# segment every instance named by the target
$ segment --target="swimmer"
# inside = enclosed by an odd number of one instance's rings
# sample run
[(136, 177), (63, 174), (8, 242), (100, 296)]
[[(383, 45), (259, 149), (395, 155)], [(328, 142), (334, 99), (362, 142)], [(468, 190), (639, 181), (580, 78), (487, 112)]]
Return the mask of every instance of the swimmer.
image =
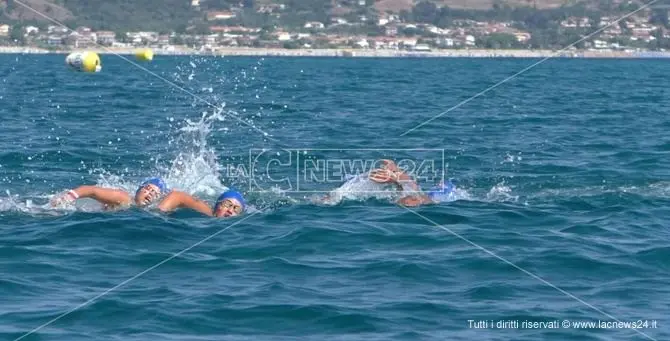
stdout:
[(216, 201), (213, 207), (201, 200), (194, 197), (187, 193), (179, 191), (173, 191), (162, 200), (157, 208), (165, 213), (174, 211), (178, 208), (188, 208), (211, 217), (232, 217), (237, 216), (243, 213), (246, 207), (246, 203), (241, 193), (235, 190), (229, 189), (221, 194)]
[(69, 190), (63, 194), (54, 197), (51, 201), (51, 206), (58, 206), (67, 203), (72, 203), (81, 198), (90, 198), (95, 200), (102, 204), (105, 210), (109, 210), (126, 208), (134, 204), (140, 207), (144, 207), (156, 201), (170, 192), (164, 181), (159, 178), (155, 177), (146, 180), (139, 186), (135, 194), (134, 198), (124, 190), (121, 189), (107, 188), (85, 185)]
[(384, 184), (395, 184), (398, 191), (403, 192), (408, 191), (415, 192), (401, 197), (396, 203), (406, 206), (418, 206), (439, 203), (448, 197), (455, 189), (455, 187), (451, 180), (447, 180), (447, 183), (443, 182), (438, 186), (432, 188), (428, 192), (422, 193), (418, 184), (410, 176), (400, 169), (397, 166), (392, 160), (381, 160), (384, 164), (381, 168), (372, 170), (369, 175), (369, 179), (374, 182)]

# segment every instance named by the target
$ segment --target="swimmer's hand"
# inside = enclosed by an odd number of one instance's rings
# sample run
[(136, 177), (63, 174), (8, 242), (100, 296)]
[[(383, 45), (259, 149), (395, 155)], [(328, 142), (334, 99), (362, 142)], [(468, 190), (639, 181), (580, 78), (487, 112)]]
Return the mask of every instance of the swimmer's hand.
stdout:
[(374, 182), (383, 184), (388, 183), (397, 183), (398, 179), (398, 174), (395, 172), (388, 169), (376, 169), (371, 171), (369, 175), (369, 179)]
[(407, 174), (398, 168), (393, 161), (387, 160), (383, 161), (389, 161), (385, 164), (384, 168), (372, 170), (370, 173), (369, 178), (371, 181), (383, 184), (396, 184), (399, 190), (404, 190), (406, 189), (416, 191), (420, 190), (418, 184)]
[(386, 169), (392, 172), (399, 172), (400, 170), (397, 166), (394, 161), (387, 159), (386, 159), (381, 160), (381, 161), (383, 165), (381, 167), (382, 169)]
[(50, 201), (50, 205), (53, 207), (60, 207), (62, 206), (71, 204), (75, 202), (79, 197), (79, 195), (73, 190), (69, 190), (65, 192), (54, 196), (53, 196), (51, 200)]

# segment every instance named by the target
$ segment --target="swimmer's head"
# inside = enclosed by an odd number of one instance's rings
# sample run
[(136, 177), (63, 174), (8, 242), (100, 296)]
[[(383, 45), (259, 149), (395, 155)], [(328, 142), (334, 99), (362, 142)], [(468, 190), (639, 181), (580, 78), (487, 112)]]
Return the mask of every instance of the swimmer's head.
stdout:
[(229, 189), (221, 194), (217, 200), (214, 207), (214, 215), (217, 217), (231, 217), (236, 216), (242, 214), (245, 208), (246, 204), (244, 199), (241, 193), (235, 190)]
[(166, 193), (168, 189), (164, 181), (159, 178), (155, 177), (147, 180), (142, 183), (139, 187), (136, 193), (135, 197), (135, 201), (136, 205), (141, 206), (145, 206), (150, 204), (154, 201), (159, 198)]
[(438, 186), (432, 188), (425, 194), (434, 202), (439, 202), (447, 200), (449, 196), (453, 193), (455, 187), (451, 179), (450, 179), (443, 183)]

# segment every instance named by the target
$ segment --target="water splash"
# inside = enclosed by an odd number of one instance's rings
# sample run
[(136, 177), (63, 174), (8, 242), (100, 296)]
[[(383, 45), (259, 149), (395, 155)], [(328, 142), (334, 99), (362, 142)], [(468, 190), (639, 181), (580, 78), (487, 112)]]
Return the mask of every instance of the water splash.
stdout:
[(208, 138), (212, 130), (212, 125), (217, 122), (224, 122), (226, 118), (223, 114), (224, 106), (210, 112), (203, 112), (200, 120), (196, 122), (186, 119), (183, 126), (178, 129), (179, 133), (175, 139), (170, 140), (169, 144), (173, 145), (178, 151), (175, 157), (170, 161), (169, 166), (157, 165), (158, 172), (163, 176), (170, 187), (192, 194), (203, 194), (209, 196), (213, 196), (228, 188), (221, 183), (220, 174), (222, 167), (219, 163), (215, 149), (208, 146)]
[(329, 192), (324, 196), (315, 196), (310, 199), (314, 202), (329, 205), (336, 205), (346, 200), (359, 201), (363, 201), (371, 199), (388, 200), (392, 200), (399, 197), (397, 192), (392, 186), (373, 182), (369, 178), (369, 172), (366, 173), (350, 176), (344, 184), (337, 188)]
[(184, 124), (173, 138), (168, 135), (167, 141), (168, 147), (162, 156), (161, 154), (149, 159), (154, 163), (149, 169), (144, 169), (141, 174), (131, 173), (127, 168), (121, 171), (110, 170), (104, 167), (89, 168), (82, 162), (81, 170), (88, 170), (89, 174), (98, 176), (95, 185), (106, 188), (119, 188), (131, 193), (135, 192), (138, 186), (144, 179), (155, 176), (163, 178), (170, 188), (193, 194), (198, 194), (212, 195), (226, 189), (219, 179), (219, 166), (214, 148), (208, 146), (207, 139), (215, 122), (224, 120), (221, 108), (210, 113), (204, 112), (199, 121), (194, 122), (189, 119), (184, 120)]

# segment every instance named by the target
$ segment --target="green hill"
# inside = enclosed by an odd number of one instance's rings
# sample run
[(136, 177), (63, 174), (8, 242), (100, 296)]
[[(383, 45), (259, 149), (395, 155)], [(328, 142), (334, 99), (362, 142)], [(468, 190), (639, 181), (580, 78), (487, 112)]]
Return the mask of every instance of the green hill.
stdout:
[[(443, 0), (439, 1), (434, 1), (436, 4), (453, 8), (464, 9), (473, 9), (477, 10), (488, 9), (492, 7), (494, 3), (499, 2), (495, 0)], [(573, 0), (539, 0), (535, 1), (531, 0), (508, 0), (507, 3), (512, 6), (535, 6), (540, 9), (559, 7), (563, 5), (568, 5), (577, 2)], [(375, 2), (375, 8), (383, 12), (389, 10), (394, 12), (398, 12), (401, 10), (410, 10), (415, 2), (412, 0), (380, 0)]]
[(103, 1), (71, 0), (23, 0), (17, 1), (7, 0), (4, 6), (0, 5), (3, 20), (26, 23), (35, 22), (45, 24), (55, 24), (25, 6), (31, 7), (41, 13), (69, 26), (89, 26), (95, 29), (114, 30), (125, 30), (129, 29), (146, 30), (159, 30), (174, 29), (180, 26), (186, 27), (191, 21), (201, 19), (203, 14), (195, 10), (187, 0), (107, 0)]
[[(183, 31), (188, 27), (196, 27), (198, 32), (211, 23), (205, 22), (205, 12), (209, 10), (220, 10), (242, 7), (242, 13), (227, 23), (253, 26), (269, 26), (275, 24), (282, 26), (300, 26), (310, 20), (327, 21), (329, 17), (340, 16), (355, 18), (389, 12), (412, 12), (412, 8), (417, 4), (417, 0), (284, 0), (278, 2), (286, 5), (280, 17), (255, 13), (254, 9), (264, 4), (279, 3), (273, 0), (199, 0), (200, 6), (195, 8), (189, 0), (0, 0), (0, 22), (19, 23), (34, 23), (51, 24), (48, 20), (21, 5), (23, 3), (46, 15), (71, 27), (84, 25), (99, 30), (127, 31), (132, 30), (171, 31)], [(449, 15), (451, 19), (463, 17), (468, 18), (495, 19), (511, 16), (501, 15), (495, 12), (510, 12), (510, 8), (523, 7), (524, 13), (530, 11), (552, 11), (562, 6), (571, 8), (578, 7), (584, 9), (601, 11), (603, 15), (613, 15), (621, 10), (620, 4), (630, 0), (436, 0), (431, 2), (439, 6), (448, 6), (456, 11)], [(536, 20), (540, 20), (547, 15), (538, 15)], [(579, 13), (571, 10), (566, 11), (560, 10), (566, 13)], [(501, 10), (490, 10), (495, 7)], [(406, 14), (404, 18), (412, 18)]]
[(190, 20), (198, 15), (186, 0), (109, 0), (101, 1), (79, 0), (60, 0), (65, 7), (72, 11), (75, 16), (77, 24), (94, 27), (98, 29), (115, 30), (121, 30), (129, 28), (148, 30), (160, 30), (181, 25), (187, 25)]

